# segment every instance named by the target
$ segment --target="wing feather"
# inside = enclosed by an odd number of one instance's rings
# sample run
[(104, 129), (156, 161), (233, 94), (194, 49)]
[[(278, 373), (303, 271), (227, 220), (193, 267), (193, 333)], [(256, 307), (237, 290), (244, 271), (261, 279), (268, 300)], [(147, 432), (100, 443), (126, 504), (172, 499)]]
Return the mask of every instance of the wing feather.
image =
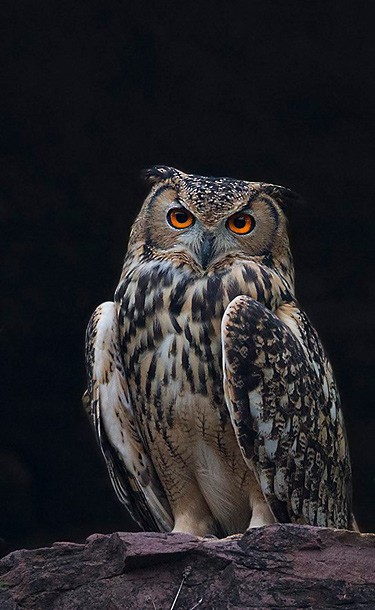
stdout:
[(331, 368), (316, 332), (303, 312), (294, 304), (283, 304), (275, 314), (250, 297), (240, 295), (230, 303), (225, 312), (222, 323), (224, 387), (225, 397), (237, 438), (245, 460), (255, 472), (267, 501), (277, 520), (347, 528), (352, 523), (351, 506), (351, 473), (349, 456), (340, 402)]
[(89, 383), (87, 391), (84, 395), (83, 402), (92, 424), (100, 447), (105, 460), (112, 484), (119, 499), (127, 508), (137, 523), (145, 530), (171, 531), (173, 524), (173, 520), (168, 502), (150, 459), (146, 452), (137, 429), (136, 420), (129, 399), (119, 347), (117, 319), (114, 302), (106, 302), (99, 306), (92, 315), (86, 333), (86, 365)]

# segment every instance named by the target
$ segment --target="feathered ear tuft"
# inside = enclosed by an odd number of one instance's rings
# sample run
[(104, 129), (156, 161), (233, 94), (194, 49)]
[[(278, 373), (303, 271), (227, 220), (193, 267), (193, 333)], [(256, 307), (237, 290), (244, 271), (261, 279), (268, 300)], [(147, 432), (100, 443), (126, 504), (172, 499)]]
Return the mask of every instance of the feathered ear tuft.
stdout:
[(156, 165), (151, 168), (142, 171), (141, 175), (144, 180), (151, 184), (156, 184), (162, 181), (173, 178), (177, 175), (177, 170), (171, 167), (166, 166), (162, 165)]
[(293, 191), (286, 187), (277, 185), (263, 183), (261, 186), (261, 190), (269, 195), (275, 199), (280, 205), (284, 207), (290, 203), (303, 203), (304, 201), (302, 197), (297, 193)]

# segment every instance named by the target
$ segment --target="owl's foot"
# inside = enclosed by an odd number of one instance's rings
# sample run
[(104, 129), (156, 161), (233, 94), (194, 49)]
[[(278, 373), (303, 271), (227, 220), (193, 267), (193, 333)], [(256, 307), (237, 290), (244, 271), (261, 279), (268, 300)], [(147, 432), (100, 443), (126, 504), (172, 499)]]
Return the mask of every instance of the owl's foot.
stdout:
[(207, 538), (216, 537), (210, 532), (214, 531), (214, 525), (211, 518), (203, 519), (195, 519), (189, 515), (182, 515), (177, 517), (175, 521), (175, 525), (171, 533), (176, 533), (178, 532), (191, 534), (201, 538)]
[(216, 534), (216, 526), (215, 521), (205, 499), (202, 494), (199, 488), (195, 483), (191, 481), (184, 491), (183, 495), (176, 501), (172, 507), (174, 518), (174, 527), (172, 532), (188, 533), (199, 537), (203, 537)]
[(250, 499), (250, 503), (252, 512), (250, 523), (247, 529), (250, 529), (263, 526), (268, 525), (275, 523), (275, 518), (268, 505), (260, 489), (257, 488), (252, 490)]
[(204, 536), (203, 535), (202, 540), (207, 541), (216, 541), (220, 539), (215, 535), (213, 534), (208, 534)]

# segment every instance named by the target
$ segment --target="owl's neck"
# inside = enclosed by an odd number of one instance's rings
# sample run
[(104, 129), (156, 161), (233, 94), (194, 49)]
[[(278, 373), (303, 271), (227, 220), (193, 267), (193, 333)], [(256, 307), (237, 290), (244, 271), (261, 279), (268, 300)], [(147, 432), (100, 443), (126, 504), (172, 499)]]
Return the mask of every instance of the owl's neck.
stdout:
[[(140, 292), (162, 291), (166, 288), (172, 287), (169, 297), (173, 300), (175, 295), (179, 303), (189, 294), (197, 299), (199, 294), (202, 302), (214, 299), (226, 307), (232, 299), (241, 294), (245, 294), (259, 301), (272, 310), (276, 310), (282, 302), (289, 302), (294, 299), (294, 272), (290, 252), (287, 253), (285, 259), (279, 258), (276, 262), (270, 257), (259, 257), (249, 260), (233, 257), (225, 261), (204, 273), (198, 265), (192, 265), (191, 261), (176, 253), (169, 251), (165, 253), (152, 251), (140, 243), (139, 246), (130, 248), (126, 257), (120, 281), (116, 294), (116, 300), (120, 300), (130, 282), (135, 284), (139, 302), (142, 298)], [(167, 304), (173, 309), (174, 305)]]
[(275, 272), (286, 285), (294, 296), (295, 277), (293, 259), (289, 246), (285, 247), (284, 252), (274, 259), (271, 254), (252, 258), (251, 259), (241, 258), (237, 255), (229, 256), (222, 261), (217, 263), (213, 268), (203, 272), (197, 263), (190, 257), (180, 252), (174, 252), (169, 250), (165, 252), (156, 250), (143, 242), (136, 242), (138, 243), (129, 244), (129, 248), (125, 258), (122, 274), (120, 281), (122, 281), (130, 269), (138, 267), (141, 262), (153, 261), (169, 263), (176, 268), (181, 268), (186, 265), (192, 273), (200, 277), (232, 268), (235, 263), (239, 263), (264, 266), (269, 268), (271, 273)]
[(287, 248), (284, 255), (277, 259), (273, 261), (273, 266), (276, 271), (280, 276), (287, 286), (291, 294), (294, 295), (295, 293), (295, 276), (293, 259), (289, 248)]

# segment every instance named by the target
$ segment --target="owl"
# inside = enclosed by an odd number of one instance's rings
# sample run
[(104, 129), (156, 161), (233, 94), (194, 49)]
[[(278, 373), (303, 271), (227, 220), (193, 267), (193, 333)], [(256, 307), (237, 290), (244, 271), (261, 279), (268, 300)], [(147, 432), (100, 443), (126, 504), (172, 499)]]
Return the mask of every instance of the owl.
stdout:
[(113, 302), (105, 302), (95, 310), (87, 327), (86, 342), (87, 390), (84, 401), (118, 498), (123, 502), (139, 525), (145, 530), (184, 532), (199, 536), (225, 536), (276, 522), (293, 523), (356, 529), (352, 513), (351, 468), (341, 406), (333, 372), (316, 331), (297, 302), (294, 287), (294, 273), (284, 212), (285, 203), (298, 197), (289, 189), (264, 183), (191, 175), (170, 167), (157, 166), (145, 172), (151, 188), (131, 231), (127, 254)]

